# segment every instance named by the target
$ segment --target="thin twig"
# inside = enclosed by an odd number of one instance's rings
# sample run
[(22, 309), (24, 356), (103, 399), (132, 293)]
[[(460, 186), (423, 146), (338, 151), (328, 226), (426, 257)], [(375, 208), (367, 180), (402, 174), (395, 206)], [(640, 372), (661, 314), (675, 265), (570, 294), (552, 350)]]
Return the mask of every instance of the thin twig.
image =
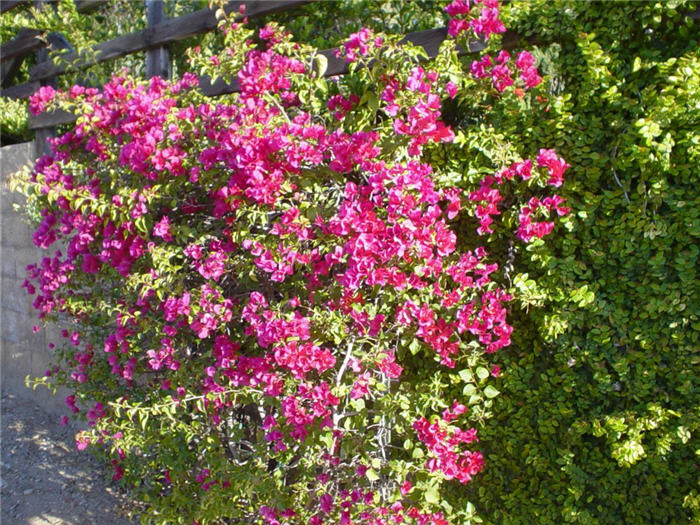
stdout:
[(345, 357), (336, 377), (336, 386), (339, 386), (342, 380), (345, 371), (349, 363), (350, 358), (352, 355), (354, 341), (349, 343)]
[[(617, 184), (622, 190), (626, 201), (628, 205), (632, 203), (631, 202), (627, 193), (624, 187), (618, 177), (614, 168), (615, 167), (612, 167), (612, 171), (614, 179)], [(613, 150), (612, 159), (614, 161), (616, 160), (617, 152), (617, 146), (616, 144)]]

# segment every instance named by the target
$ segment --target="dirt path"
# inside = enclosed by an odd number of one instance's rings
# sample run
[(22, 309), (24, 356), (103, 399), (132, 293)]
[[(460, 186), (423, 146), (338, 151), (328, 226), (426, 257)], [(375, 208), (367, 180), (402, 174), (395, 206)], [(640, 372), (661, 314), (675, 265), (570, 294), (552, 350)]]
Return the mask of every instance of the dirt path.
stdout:
[(2, 393), (2, 443), (0, 488), (1, 524), (7, 525), (130, 525), (135, 522), (129, 521), (125, 516), (126, 503), (110, 485), (108, 474), (87, 452), (77, 452), (74, 442), (75, 428), (61, 426), (57, 417), (46, 412), (35, 402)]

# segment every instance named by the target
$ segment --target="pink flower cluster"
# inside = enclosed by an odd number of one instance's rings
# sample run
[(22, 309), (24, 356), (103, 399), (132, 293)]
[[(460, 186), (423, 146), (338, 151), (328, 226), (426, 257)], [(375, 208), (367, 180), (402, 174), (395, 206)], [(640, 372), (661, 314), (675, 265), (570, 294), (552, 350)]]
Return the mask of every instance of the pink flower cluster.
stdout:
[(383, 38), (374, 36), (371, 30), (364, 28), (359, 31), (350, 35), (343, 44), (342, 51), (340, 48), (336, 53), (337, 58), (344, 55), (345, 60), (350, 63), (355, 61), (359, 57), (367, 55), (371, 46), (378, 48), (382, 46), (383, 42)]
[(405, 119), (398, 118), (394, 119), (394, 131), (400, 135), (408, 135), (412, 138), (409, 148), (409, 155), (419, 155), (421, 151), (421, 146), (431, 141), (436, 142), (450, 142), (454, 139), (454, 135), (450, 128), (440, 120), (440, 114), (441, 102), (439, 96), (431, 91), (432, 84), (436, 81), (438, 76), (436, 72), (425, 72), (422, 68), (416, 67), (411, 72), (406, 82), (406, 89), (413, 92), (417, 92), (423, 95), (418, 100), (410, 109)]
[[(517, 177), (525, 182), (538, 175), (528, 159), (486, 178), (471, 192), (444, 183), (421, 157), (428, 144), (449, 144), (455, 134), (441, 119), (441, 96), (455, 97), (458, 87), (419, 65), (380, 78), (377, 117), (387, 125), (346, 130), (352, 111), (362, 111), (357, 95), (334, 95), (324, 102), (329, 111), (321, 117), (305, 111), (295, 87), (306, 71), (303, 62), (279, 52), (280, 36), (269, 26), (260, 33), (268, 42), (267, 50), (249, 49), (237, 77), (242, 91), (227, 103), (206, 102), (187, 93), (198, 83), (192, 74), (173, 84), (157, 78), (144, 85), (117, 76), (100, 91), (73, 89), (64, 99), (86, 102), (92, 111), (75, 129), (53, 141), (54, 155), (37, 161), (33, 180), (46, 204), (33, 242), (44, 249), (63, 241), (67, 249), (28, 267), (27, 292), (38, 294), (34, 304), (43, 316), (59, 313), (72, 316), (80, 328), (66, 333), (71, 376), (77, 386), (108, 381), (141, 400), (164, 395), (184, 411), (191, 396), (202, 400), (199, 408), (217, 433), (240, 407), (237, 395), (257, 400), (263, 449), (276, 461), (328, 438), (317, 466), (329, 468), (308, 486), (318, 500), (310, 523), (393, 523), (446, 524), (444, 516), (414, 505), (412, 482), (400, 479), (395, 492), (407, 499), (391, 501), (370, 490), (369, 468), (342, 457), (344, 444), (359, 440), (367, 456), (379, 457), (375, 441), (341, 426), (358, 406), (376, 416), (397, 384), (412, 375), (404, 341), (446, 367), (455, 368), (470, 341), (489, 354), (511, 343), (506, 304), (512, 299), (497, 283), (498, 264), (490, 262), (483, 246), (460, 252), (452, 221), (467, 211), (479, 221), (478, 234), (492, 233), (494, 217), (508, 212), (501, 190)], [(477, 436), (452, 424), (466, 409), (457, 402), (436, 421), (419, 418), (412, 428), (431, 454), (425, 469), (466, 484), (483, 466), (482, 455), (465, 449)], [(469, 28), (484, 37), (502, 31), (496, 2), (458, 0), (447, 7), (453, 35)], [(552, 231), (553, 222), (537, 222), (538, 213), (568, 214), (560, 196), (532, 197), (520, 211), (518, 237), (527, 242)], [(502, 52), (494, 64), (488, 56), (471, 66), (474, 77), (491, 77), (499, 92), (513, 83), (509, 54)], [(350, 63), (385, 45), (381, 39), (364, 29), (349, 38), (342, 50)], [(536, 159), (551, 186), (560, 187), (567, 164), (551, 150), (542, 149)], [(196, 480), (201, 490), (225, 489), (226, 478), (202, 457), (197, 460)], [(540, 83), (531, 55), (521, 53), (515, 63), (527, 88)], [(84, 412), (90, 425), (99, 427), (110, 420), (109, 404), (100, 401)], [(259, 513), (268, 524), (283, 523), (296, 511), (262, 506)], [(39, 109), (56, 95), (44, 89), (32, 105)], [(114, 458), (115, 477), (124, 475), (124, 456)], [(90, 302), (103, 308), (92, 317), (81, 309)], [(87, 327), (98, 317), (105, 331), (96, 335)], [(84, 170), (75, 170), (74, 159), (90, 159)], [(75, 413), (81, 412), (73, 395), (65, 401)], [(94, 352), (95, 338), (104, 352)], [(345, 488), (349, 479), (360, 488)]]
[(57, 92), (52, 86), (42, 86), (30, 97), (29, 110), (34, 116), (44, 112), (47, 106), (55, 97)]
[(527, 205), (522, 207), (519, 214), (519, 225), (517, 233), (517, 237), (525, 242), (529, 242), (534, 238), (541, 238), (551, 233), (554, 227), (554, 223), (550, 221), (534, 221), (533, 216), (540, 212), (549, 212), (554, 209), (559, 216), (568, 215), (570, 209), (561, 205), (564, 199), (557, 195), (543, 198), (541, 201), (538, 197), (533, 197), (529, 200)]
[(449, 423), (461, 414), (465, 412), (466, 408), (456, 402), (451, 411), (445, 411), (442, 421), (436, 420), (432, 424), (425, 418), (421, 418), (414, 423), (413, 427), (420, 441), (424, 443), (433, 456), (426, 463), (427, 468), (432, 472), (439, 471), (448, 479), (455, 479), (464, 484), (471, 480), (473, 476), (483, 469), (484, 463), (482, 455), (475, 451), (461, 450), (461, 445), (477, 441), (476, 429), (463, 430)]
[[(525, 161), (513, 163), (509, 168), (502, 170), (494, 175), (485, 177), (481, 182), (479, 189), (471, 192), (468, 198), (473, 202), (477, 203), (475, 214), (480, 223), (477, 232), (481, 235), (493, 232), (493, 217), (500, 215), (499, 205), (504, 199), (498, 187), (518, 177), (525, 181), (529, 180), (532, 176), (533, 164), (531, 160), (527, 159)], [(535, 236), (540, 238), (550, 233), (553, 227), (553, 223), (536, 223), (532, 221), (532, 216), (537, 209), (542, 206), (548, 211), (555, 208), (559, 216), (567, 215), (570, 209), (560, 205), (565, 200), (556, 194), (541, 201), (536, 197), (532, 198), (528, 205), (521, 209), (519, 218), (520, 222), (518, 237), (527, 243)], [(549, 178), (547, 184), (556, 187), (561, 186), (563, 179), (563, 173), (570, 166), (552, 150), (541, 149), (537, 158), (537, 167), (546, 167)]]
[(331, 97), (328, 101), (328, 106), (329, 110), (334, 111), (334, 115), (336, 119), (341, 120), (345, 117), (345, 115), (353, 109), (353, 107), (359, 103), (359, 99), (356, 95), (352, 94), (347, 98), (339, 94)]
[[(484, 55), (480, 60), (471, 62), (470, 71), (473, 76), (478, 79), (491, 77), (493, 84), (497, 91), (501, 93), (514, 84), (513, 71), (509, 65), (511, 57), (507, 51), (503, 50), (496, 55), (495, 64), (490, 55)], [(525, 89), (530, 89), (535, 87), (540, 84), (542, 80), (535, 66), (535, 59), (528, 51), (522, 51), (515, 61), (516, 68), (519, 72), (520, 78)]]
[(482, 36), (488, 40), (491, 34), (503, 33), (507, 30), (499, 17), (499, 4), (498, 0), (471, 0), (472, 7), (480, 7), (478, 17), (474, 16), (470, 8), (470, 0), (455, 0), (445, 8), (445, 12), (451, 17), (448, 26), (448, 34), (453, 37), (457, 37), (462, 33), (471, 29), (476, 36)]

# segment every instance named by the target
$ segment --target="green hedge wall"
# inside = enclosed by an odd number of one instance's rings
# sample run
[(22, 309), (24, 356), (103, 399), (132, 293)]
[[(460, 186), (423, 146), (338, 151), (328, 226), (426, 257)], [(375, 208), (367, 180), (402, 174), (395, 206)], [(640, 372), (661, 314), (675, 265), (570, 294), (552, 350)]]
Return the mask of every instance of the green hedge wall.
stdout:
[(508, 3), (508, 25), (538, 43), (541, 69), (549, 75), (548, 118), (543, 124), (515, 118), (505, 102), (499, 130), (526, 155), (538, 146), (555, 147), (571, 165), (563, 191), (574, 211), (573, 230), (528, 253), (518, 253), (515, 268), (529, 274), (514, 285), (532, 293), (528, 314), (516, 322), (516, 343), (500, 355), (504, 371), (501, 395), (494, 407), (494, 416), (480, 432), (488, 469), (469, 486), (469, 498), (487, 523), (685, 523), (700, 519), (698, 488), (698, 381), (700, 310), (697, 275), (700, 228), (700, 61), (698, 24), (683, 14), (700, 8), (691, 2), (621, 3), (532, 1)]

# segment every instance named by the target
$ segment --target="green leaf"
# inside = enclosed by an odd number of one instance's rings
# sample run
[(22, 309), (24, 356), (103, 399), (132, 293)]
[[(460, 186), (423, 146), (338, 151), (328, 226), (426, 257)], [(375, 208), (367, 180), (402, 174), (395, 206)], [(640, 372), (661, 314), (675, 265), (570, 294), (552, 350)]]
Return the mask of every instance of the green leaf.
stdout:
[(379, 107), (379, 100), (376, 94), (372, 93), (368, 93), (367, 96), (367, 104), (370, 110), (374, 113), (376, 113)]
[(414, 338), (415, 339), (412, 339), (409, 345), (409, 350), (413, 356), (419, 353), (421, 349), (421, 344), (419, 340)]
[(319, 77), (323, 77), (328, 67), (328, 60), (325, 55), (317, 54), (315, 57), (318, 75)]
[(464, 369), (458, 372), (459, 378), (463, 381), (467, 383), (471, 382), (473, 379), (473, 375), (470, 369)]
[(375, 471), (374, 469), (368, 469), (366, 473), (366, 476), (369, 481), (372, 482), (379, 480), (379, 476), (378, 475)]
[(485, 387), (484, 391), (484, 395), (488, 398), (493, 398), (499, 395), (501, 393), (491, 385), (489, 385)]
[(437, 486), (431, 485), (425, 490), (424, 495), (426, 502), (434, 504), (438, 503), (440, 499), (439, 496), (439, 490)]

